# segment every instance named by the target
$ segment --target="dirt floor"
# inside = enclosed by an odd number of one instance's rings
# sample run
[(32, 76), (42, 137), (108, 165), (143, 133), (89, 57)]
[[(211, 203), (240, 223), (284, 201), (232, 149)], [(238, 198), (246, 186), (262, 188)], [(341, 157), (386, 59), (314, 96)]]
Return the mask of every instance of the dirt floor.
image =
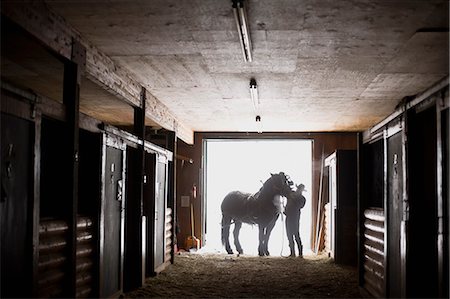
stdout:
[(142, 288), (126, 294), (126, 298), (146, 298), (150, 297), (175, 298), (193, 297), (208, 298), (220, 297), (233, 298), (261, 298), (265, 297), (282, 298), (361, 298), (357, 284), (357, 273), (356, 268), (336, 265), (329, 257), (312, 255), (299, 258), (240, 256), (221, 254), (205, 254), (183, 253), (176, 256), (175, 263), (156, 277), (148, 279), (146, 285)]

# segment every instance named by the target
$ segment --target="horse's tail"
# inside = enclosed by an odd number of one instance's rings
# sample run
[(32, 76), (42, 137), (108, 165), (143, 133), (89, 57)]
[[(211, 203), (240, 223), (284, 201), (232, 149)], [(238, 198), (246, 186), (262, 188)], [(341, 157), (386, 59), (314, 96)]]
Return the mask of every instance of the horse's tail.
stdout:
[(221, 235), (222, 245), (226, 245), (229, 237), (229, 233), (230, 227), (232, 223), (232, 218), (228, 216), (225, 216), (222, 212)]
[(225, 236), (225, 230), (224, 232), (226, 224), (224, 222), (225, 219), (223, 218), (225, 218), (223, 214), (222, 215), (221, 236), (222, 245), (225, 246), (225, 241), (226, 243)]

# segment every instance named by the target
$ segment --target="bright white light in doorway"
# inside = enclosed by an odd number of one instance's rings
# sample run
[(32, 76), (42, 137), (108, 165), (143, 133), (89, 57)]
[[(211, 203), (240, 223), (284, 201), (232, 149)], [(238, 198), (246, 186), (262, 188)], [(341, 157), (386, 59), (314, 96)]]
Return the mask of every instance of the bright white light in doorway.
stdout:
[[(312, 158), (312, 140), (206, 140), (206, 244), (204, 251), (225, 252), (221, 243), (221, 214), (220, 205), (227, 193), (236, 190), (251, 193), (257, 192), (264, 181), (268, 179), (271, 173), (286, 172), (296, 184), (304, 183), (307, 191), (311, 190)], [(284, 222), (279, 218), (269, 241), (269, 250), (272, 256), (279, 256), (283, 248), (283, 255), (288, 255), (289, 249), (284, 227)], [(240, 241), (245, 254), (257, 255), (258, 237), (258, 227), (243, 224), (240, 234)], [(311, 195), (308, 191), (305, 195), (307, 201), (305, 206), (302, 210), (300, 229), (303, 245), (306, 251), (310, 246), (311, 210)], [(230, 233), (230, 243), (235, 252), (232, 230), (232, 225)]]

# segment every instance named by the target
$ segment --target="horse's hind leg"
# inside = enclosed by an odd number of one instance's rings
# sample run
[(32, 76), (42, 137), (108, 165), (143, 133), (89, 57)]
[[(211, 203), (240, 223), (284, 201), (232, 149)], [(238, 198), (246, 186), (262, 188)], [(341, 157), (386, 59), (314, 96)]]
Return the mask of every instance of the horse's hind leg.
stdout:
[(239, 234), (242, 224), (243, 223), (239, 221), (235, 221), (233, 233), (234, 238), (234, 242), (236, 249), (237, 250), (239, 254), (243, 254), (243, 250), (239, 241)]
[(225, 247), (226, 250), (228, 254), (233, 254), (229, 241), (229, 233), (231, 222), (231, 217), (223, 215), (222, 220), (222, 243)]

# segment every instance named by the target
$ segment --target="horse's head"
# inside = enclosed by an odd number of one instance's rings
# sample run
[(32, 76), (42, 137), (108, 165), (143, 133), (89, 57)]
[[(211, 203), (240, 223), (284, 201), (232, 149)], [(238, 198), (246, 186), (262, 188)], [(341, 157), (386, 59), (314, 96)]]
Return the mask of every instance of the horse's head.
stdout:
[(271, 187), (275, 193), (286, 197), (293, 191), (291, 187), (293, 184), (288, 175), (287, 175), (283, 172), (281, 172), (277, 174), (271, 174), (271, 178), (270, 178), (263, 184), (267, 187)]

